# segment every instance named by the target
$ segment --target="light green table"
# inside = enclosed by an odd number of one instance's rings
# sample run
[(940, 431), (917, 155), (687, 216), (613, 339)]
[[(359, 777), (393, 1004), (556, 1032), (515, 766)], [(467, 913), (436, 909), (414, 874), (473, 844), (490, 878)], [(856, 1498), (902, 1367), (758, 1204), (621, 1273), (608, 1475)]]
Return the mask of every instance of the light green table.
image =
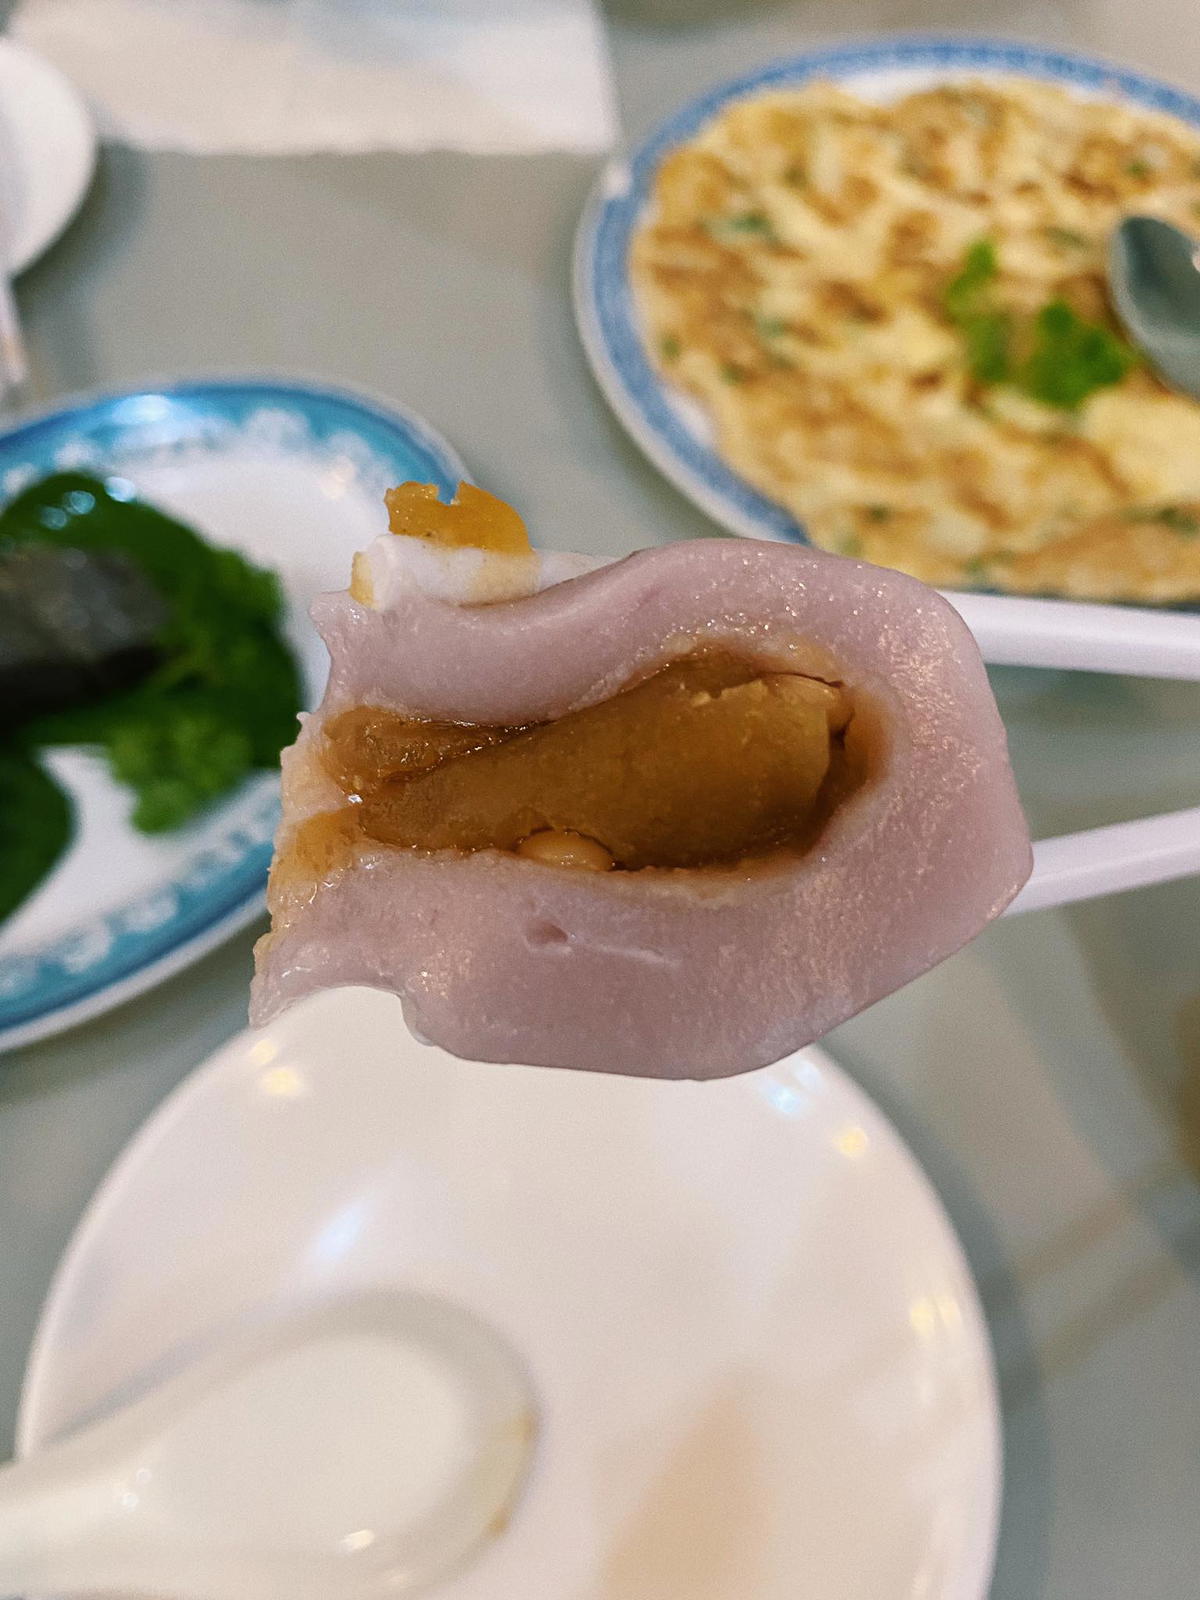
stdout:
[[(836, 1033), (830, 1045), (896, 1120), (937, 1183), (969, 1251), (991, 1321), (1004, 1393), (1008, 1479), (994, 1600), (1186, 1600), (1200, 1589), (1200, 880), (1001, 924), (944, 967)], [(628, 445), (591, 384), (574, 335), (566, 284), (571, 233), (595, 164), (565, 157), (480, 160), (453, 156), (268, 159), (154, 157), (111, 148), (80, 222), (19, 287), (43, 395), (185, 372), (276, 370), (352, 381), (404, 401), (454, 440), (480, 481), (521, 504), (541, 541), (605, 553), (712, 530)], [(170, 1087), (243, 1023), (252, 935), (245, 935), (156, 992), (77, 1032), (17, 1054), (0, 1065), (0, 1433), (7, 1442), (28, 1341), (54, 1265), (89, 1194), (128, 1136)], [(1056, 0), (1052, 5), (898, 0), (765, 6), (746, 0), (627, 0), (613, 11), (618, 80), (631, 135), (689, 92), (776, 52), (830, 39), (840, 27), (1005, 29), (1118, 55), (1200, 88), (1200, 39), (1189, 0)], [(1038, 833), (1200, 801), (1200, 688), (1014, 672), (997, 676), (1019, 779)]]

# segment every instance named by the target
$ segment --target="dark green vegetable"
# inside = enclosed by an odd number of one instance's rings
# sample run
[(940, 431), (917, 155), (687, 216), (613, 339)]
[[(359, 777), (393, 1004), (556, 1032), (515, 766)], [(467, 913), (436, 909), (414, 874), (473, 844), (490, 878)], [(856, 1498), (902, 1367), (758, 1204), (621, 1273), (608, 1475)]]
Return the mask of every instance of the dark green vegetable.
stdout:
[(8, 917), (50, 870), (68, 843), (72, 830), (71, 806), (65, 794), (30, 754), (18, 748), (0, 748), (0, 918)]
[(156, 641), (161, 661), (151, 675), (133, 689), (91, 705), (38, 718), (20, 732), (26, 745), (86, 742), (103, 746), (114, 774), (136, 792), (134, 823), (150, 833), (179, 825), (257, 767), (274, 767), (282, 747), (294, 737), (300, 694), (295, 663), (281, 636), (282, 598), (276, 577), (229, 550), (211, 547), (193, 531), (146, 504), (116, 496), (98, 479), (65, 472), (26, 489), (0, 516), (0, 543), (34, 541), (125, 553), (147, 574), (165, 601), (169, 615)]

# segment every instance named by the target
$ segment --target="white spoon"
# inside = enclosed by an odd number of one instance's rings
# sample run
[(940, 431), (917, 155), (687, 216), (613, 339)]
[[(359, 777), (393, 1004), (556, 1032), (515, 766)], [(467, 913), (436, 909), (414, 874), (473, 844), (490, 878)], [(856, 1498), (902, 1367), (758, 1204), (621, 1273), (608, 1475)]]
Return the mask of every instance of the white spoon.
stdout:
[(535, 1430), (531, 1392), (522, 1367), (496, 1334), (463, 1310), (422, 1296), (380, 1292), (333, 1304), (240, 1336), (133, 1405), (25, 1461), (0, 1469), (0, 1594), (140, 1594), (192, 1600), (362, 1600), (415, 1593), (451, 1570), (502, 1529), (528, 1468)]

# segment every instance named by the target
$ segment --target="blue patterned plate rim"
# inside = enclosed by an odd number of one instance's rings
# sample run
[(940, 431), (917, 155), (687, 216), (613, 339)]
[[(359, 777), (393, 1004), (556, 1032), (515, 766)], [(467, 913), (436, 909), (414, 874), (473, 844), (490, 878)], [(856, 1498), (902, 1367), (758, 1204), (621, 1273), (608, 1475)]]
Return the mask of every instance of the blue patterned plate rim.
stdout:
[[(65, 465), (104, 466), (119, 474), (121, 460), (164, 448), (216, 454), (233, 442), (256, 438), (254, 428), (265, 419), (289, 418), (283, 447), (304, 455), (356, 438), (358, 471), (385, 485), (419, 470), (447, 492), (468, 475), (457, 453), (423, 419), (385, 400), (348, 387), (309, 380), (254, 375), (167, 381), (74, 396), (0, 434), (0, 484), (6, 501), (30, 479)], [(277, 782), (265, 774), (214, 812), (213, 821), (228, 816), (197, 849), (183, 874), (41, 946), (0, 956), (0, 1050), (10, 1049), (99, 1014), (178, 971), (252, 921), (264, 908), (266, 878), (279, 811)]]
[(662, 157), (733, 101), (763, 90), (800, 84), (825, 75), (840, 79), (866, 73), (906, 70), (1019, 74), (1129, 100), (1200, 126), (1200, 96), (1102, 58), (1012, 40), (962, 35), (891, 35), (811, 51), (779, 59), (713, 87), (671, 114), (629, 155), (616, 158), (604, 170), (584, 210), (576, 237), (574, 291), (577, 324), (594, 376), (621, 423), (664, 475), (720, 524), (739, 535), (808, 543), (804, 528), (788, 511), (751, 487), (681, 421), (678, 401), (646, 356), (627, 270), (631, 236), (648, 202), (651, 182)]

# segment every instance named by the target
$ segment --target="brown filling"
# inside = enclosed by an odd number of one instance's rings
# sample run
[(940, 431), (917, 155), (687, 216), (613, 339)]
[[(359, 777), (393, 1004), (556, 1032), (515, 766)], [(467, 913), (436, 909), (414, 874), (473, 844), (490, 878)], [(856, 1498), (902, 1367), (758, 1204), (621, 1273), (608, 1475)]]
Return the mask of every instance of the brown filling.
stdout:
[(374, 707), (355, 708), (330, 721), (324, 732), (322, 763), (349, 798), (345, 809), (309, 819), (295, 841), (296, 867), (321, 878), (361, 839), (412, 850), (508, 850), (548, 864), (586, 869), (693, 868), (741, 861), (783, 848), (807, 849), (834, 808), (865, 780), (870, 763), (875, 719), (861, 696), (800, 674), (766, 670), (724, 650), (683, 657), (608, 699), (548, 722), (525, 727), (468, 726), (415, 719)]

